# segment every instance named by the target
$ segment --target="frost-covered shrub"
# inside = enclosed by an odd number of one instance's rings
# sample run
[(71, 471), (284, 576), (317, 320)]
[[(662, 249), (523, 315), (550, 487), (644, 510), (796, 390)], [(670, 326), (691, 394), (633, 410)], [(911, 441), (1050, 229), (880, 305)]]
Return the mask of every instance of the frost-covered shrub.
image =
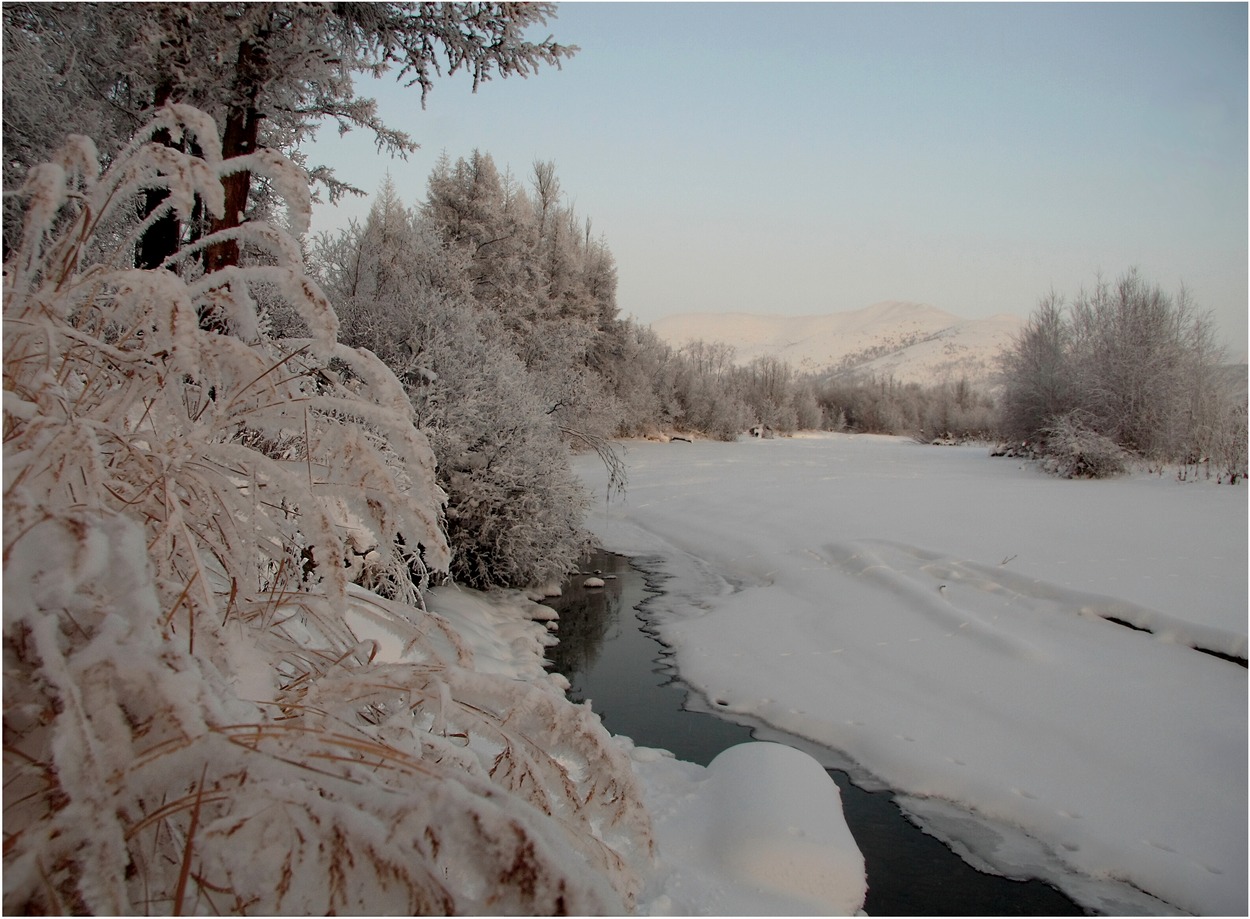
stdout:
[[(221, 206), (220, 175), (244, 169), (264, 174), (290, 197), (292, 223), (306, 224), (309, 198), (300, 171), (269, 154), (223, 161), (213, 155), (216, 128), (192, 108), (170, 106), (103, 175), (97, 174), (91, 142), (80, 138), (65, 148), (58, 161), (31, 170), (23, 190), (28, 200), (24, 239), (5, 266), (5, 371), (6, 451), (33, 465), (21, 485), (30, 502), (124, 508), (150, 521), (158, 577), (177, 582), (196, 576), (195, 597), (221, 572), (252, 570), (276, 591), (314, 580), (341, 592), (347, 542), (365, 540), (377, 551), (377, 577), (405, 583), (398, 570), (446, 569), (447, 549), (439, 527), (440, 493), (426, 439), (412, 427), (410, 408), (394, 376), (371, 355), (336, 345), (337, 319), (321, 291), (304, 276), (298, 247), (291, 238), (264, 223), (206, 236), (171, 255), (162, 271), (133, 268), (135, 241), (166, 211), (187, 217), (199, 201), (210, 211)], [(282, 298), (300, 313), (312, 338), (276, 341), (263, 338), (256, 302), (263, 292)], [(265, 252), (269, 264), (202, 273), (195, 258), (217, 242), (226, 234)], [(98, 230), (131, 207), (135, 194), (156, 187), (169, 191), (163, 207), (102, 237)], [(202, 159), (147, 141), (158, 130), (192, 132), (206, 153)], [(329, 358), (351, 367), (362, 391), (351, 391), (324, 369)], [(204, 330), (203, 325), (232, 329), (231, 336)], [(75, 463), (83, 468), (77, 476), (64, 470)]]
[(1106, 478), (1129, 472), (1131, 456), (1111, 439), (1088, 428), (1089, 420), (1078, 411), (1058, 417), (1045, 433), (1045, 438), (1039, 449), (1042, 467), (1052, 474), (1064, 478)]
[(499, 345), (500, 324), (469, 305), (449, 302), (433, 294), (419, 306), (415, 336), (430, 377), (409, 387), (421, 426), (427, 431), (439, 461), (440, 480), (448, 494), (446, 514), (448, 536), (453, 546), (452, 571), (458, 581), (478, 587), (534, 585), (561, 580), (588, 547), (589, 538), (583, 526), (588, 496), (570, 465), (569, 451), (522, 361)]
[(561, 579), (586, 548), (588, 537), (581, 523), (587, 505), (584, 489), (572, 471), (563, 429), (556, 420), (560, 393), (550, 394), (540, 373), (525, 366), (504, 320), (462, 292), (470, 286), (468, 266), (441, 243), (424, 218), (407, 211), (388, 182), (382, 187), (366, 222), (335, 238), (320, 240), (314, 261), (343, 319), (342, 338), (346, 343), (375, 349), (400, 376), (438, 460), (438, 482), (447, 492), (446, 525), (453, 551), (451, 570), (457, 582), (476, 587), (525, 587)]
[(1001, 403), (1000, 432), (1009, 439), (1034, 440), (1066, 413), (1080, 412), (1084, 430), (1098, 432), (1133, 453), (1156, 461), (1177, 462), (1207, 452), (1212, 421), (1223, 401), (1218, 368), (1224, 357), (1214, 341), (1211, 318), (1198, 310), (1184, 289), (1173, 298), (1131, 270), (1112, 285), (1100, 279), (1091, 292), (1081, 291), (1067, 307), (1056, 293), (1044, 298), (1003, 358), (1004, 390)]
[[(161, 270), (134, 269), (135, 241), (160, 210), (136, 222), (136, 197), (152, 188), (168, 192), (163, 209), (185, 219), (195, 207), (221, 208), (221, 175), (239, 167), (260, 173), (290, 197), (293, 226), (307, 219), (307, 190), (295, 169), (270, 154), (221, 161), (212, 122), (191, 108), (169, 106), (101, 175), (90, 142), (75, 138), (52, 162), (27, 173), (24, 235), (4, 267), (4, 910), (11, 913), (294, 913), (606, 912), (627, 909), (639, 884), (626, 855), (648, 849), (649, 830), (628, 765), (596, 721), (549, 687), (476, 672), (474, 656), (449, 620), (419, 606), (424, 575), (449, 565), (433, 457), (399, 382), (374, 356), (335, 344), (336, 317), (318, 288), (303, 275), (294, 241), (267, 225), (246, 225), (227, 232), (266, 254), (266, 263), (203, 274), (196, 253), (220, 241), (211, 234), (171, 255)], [(264, 288), (299, 312), (310, 339), (267, 341), (255, 306)], [(157, 130), (194, 133), (202, 158), (147, 141)], [(400, 599), (389, 602), (348, 582), (352, 576)], [(403, 649), (382, 655), (383, 635)]]

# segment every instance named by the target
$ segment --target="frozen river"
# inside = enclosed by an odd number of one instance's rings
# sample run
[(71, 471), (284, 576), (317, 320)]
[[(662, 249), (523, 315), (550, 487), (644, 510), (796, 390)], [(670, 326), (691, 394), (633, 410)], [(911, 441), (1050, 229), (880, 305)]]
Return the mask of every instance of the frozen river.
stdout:
[[(598, 552), (587, 561), (583, 570), (600, 571), (608, 577), (605, 589), (582, 589), (580, 577), (566, 585), (564, 595), (551, 604), (559, 610), (559, 645), (549, 650), (554, 670), (570, 679), (569, 699), (578, 703), (589, 700), (609, 731), (628, 736), (639, 745), (671, 750), (679, 759), (707, 766), (723, 749), (755, 739), (751, 729), (698, 709), (698, 699), (690, 699), (696, 710), (688, 710), (688, 689), (672, 674), (664, 648), (646, 628), (642, 607), (658, 593), (646, 587), (643, 573), (621, 556)], [(864, 909), (870, 915), (1081, 915), (1081, 909), (1055, 889), (1039, 881), (1012, 880), (974, 870), (948, 848), (906, 819), (888, 791), (867, 792), (852, 784), (844, 771), (828, 770), (840, 789), (846, 821), (865, 860), (868, 888)], [(792, 739), (774, 735), (769, 738), (782, 743)]]
[[(1143, 474), (1107, 482), (1056, 481), (1017, 461), (990, 459), (984, 447), (932, 448), (893, 438), (830, 435), (763, 442), (628, 445), (629, 495), (593, 510), (588, 523), (610, 550), (664, 559), (664, 594), (650, 610), (684, 677), (721, 711), (840, 752), (844, 766), (898, 789), (900, 805), (973, 862), (1006, 873), (1049, 878), (1088, 908), (1114, 913), (1185, 911), (1236, 914), (1246, 912), (1246, 669), (1193, 648), (1244, 658), (1246, 643), (1246, 491)], [(578, 465), (594, 493), (605, 494), (604, 475), (587, 456)]]

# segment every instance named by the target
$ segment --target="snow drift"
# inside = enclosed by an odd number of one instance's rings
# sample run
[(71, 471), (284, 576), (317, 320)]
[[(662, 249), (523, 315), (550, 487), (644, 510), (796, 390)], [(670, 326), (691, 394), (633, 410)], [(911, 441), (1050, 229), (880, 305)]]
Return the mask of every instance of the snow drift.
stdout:
[(863, 858), (844, 820), (838, 787), (815, 759), (788, 746), (772, 743), (746, 743), (725, 750), (705, 768), (675, 760), (662, 751), (631, 748), (653, 816), (660, 862), (649, 878), (643, 905), (653, 915), (854, 915), (863, 905), (867, 889)]

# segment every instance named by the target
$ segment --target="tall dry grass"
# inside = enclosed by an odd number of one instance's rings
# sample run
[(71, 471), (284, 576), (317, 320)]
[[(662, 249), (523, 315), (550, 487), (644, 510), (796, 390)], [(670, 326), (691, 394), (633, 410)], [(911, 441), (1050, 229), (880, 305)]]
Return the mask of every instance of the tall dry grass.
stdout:
[[(454, 623), (421, 606), (424, 585), (450, 562), (432, 456), (399, 383), (371, 354), (338, 346), (332, 307), (302, 272), (297, 244), (285, 231), (257, 222), (229, 231), (250, 255), (246, 265), (204, 275), (196, 254), (223, 240), (211, 235), (188, 241), (158, 270), (134, 269), (134, 247), (146, 228), (170, 213), (189, 226), (200, 208), (220, 212), (222, 175), (248, 168), (287, 196), (291, 230), (307, 226), (308, 194), (299, 170), (269, 153), (222, 162), (212, 120), (191, 108), (172, 105), (102, 172), (89, 141), (77, 137), (25, 182), (25, 233), (4, 271), (4, 909), (11, 913), (303, 913), (604, 912), (628, 908), (639, 886), (635, 859), (650, 850), (649, 824), (627, 763), (594, 717), (547, 688), (481, 673)], [(270, 340), (263, 302), (298, 310), (311, 334), (304, 340)], [(382, 662), (377, 643), (357, 637), (363, 623), (395, 636), (404, 650)], [(195, 138), (201, 158), (152, 141), (160, 130)], [(167, 193), (162, 208), (139, 218), (135, 202), (153, 189)]]

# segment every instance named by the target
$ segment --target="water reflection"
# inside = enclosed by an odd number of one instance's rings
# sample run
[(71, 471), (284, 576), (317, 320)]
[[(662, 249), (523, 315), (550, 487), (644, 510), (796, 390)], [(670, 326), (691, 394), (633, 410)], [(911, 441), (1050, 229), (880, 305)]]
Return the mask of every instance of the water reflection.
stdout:
[[(601, 588), (584, 588), (585, 575), (575, 575), (566, 586), (565, 593), (554, 606), (560, 611), (559, 644), (547, 652), (553, 669), (570, 679), (569, 699), (578, 703), (589, 700), (610, 731), (630, 737), (637, 745), (668, 749), (680, 759), (706, 765), (725, 748), (754, 739), (749, 728), (722, 719), (684, 710), (689, 689), (676, 678), (666, 650), (647, 629), (643, 616), (636, 608), (654, 594), (625, 557), (596, 552), (582, 567), (583, 572), (599, 571), (606, 584)], [(565, 650), (566, 630), (571, 639)]]
[[(612, 564), (613, 572), (605, 572), (600, 568), (585, 568), (570, 577), (563, 587), (563, 596), (547, 603), (561, 611), (558, 629), (559, 643), (546, 651), (550, 669), (567, 676), (592, 672), (606, 640), (620, 634), (621, 584), (615, 570), (620, 567), (616, 561), (619, 557), (601, 553), (589, 559), (588, 563)], [(601, 577), (606, 574), (603, 588), (584, 588), (585, 579), (592, 575)], [(609, 629), (616, 633), (609, 637)]]
[[(680, 759), (706, 765), (725, 748), (754, 739), (750, 728), (705, 712), (686, 710), (689, 689), (677, 679), (667, 651), (648, 630), (640, 608), (655, 593), (624, 557), (600, 552), (590, 556), (565, 586), (563, 597), (548, 602), (559, 612), (559, 644), (547, 651), (552, 668), (570, 680), (569, 699), (578, 703), (589, 700), (609, 731), (630, 737), (637, 745), (668, 749)], [(847, 823), (864, 856), (870, 885), (864, 911), (871, 915), (1081, 915), (1080, 907), (1054, 888), (1038, 880), (1016, 881), (976, 871), (944, 845), (906, 820), (890, 792), (868, 792), (852, 784), (847, 773), (832, 768), (828, 772), (840, 787)], [(585, 578), (596, 571), (604, 580), (604, 587), (585, 588)]]

